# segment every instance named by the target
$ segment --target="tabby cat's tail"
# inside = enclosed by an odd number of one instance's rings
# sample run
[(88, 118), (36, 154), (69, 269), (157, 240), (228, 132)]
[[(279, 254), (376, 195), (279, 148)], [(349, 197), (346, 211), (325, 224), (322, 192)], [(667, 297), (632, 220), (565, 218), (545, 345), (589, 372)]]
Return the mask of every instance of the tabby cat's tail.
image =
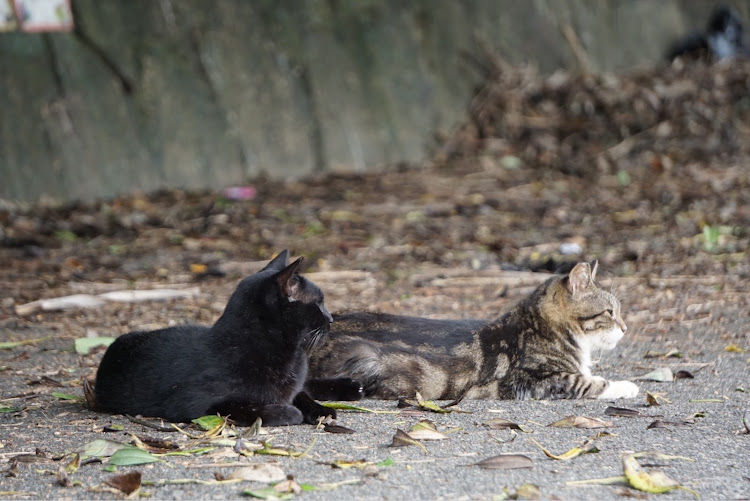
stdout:
[(336, 377), (348, 377), (357, 380), (363, 385), (365, 396), (370, 396), (377, 390), (378, 384), (382, 377), (385, 368), (382, 363), (380, 350), (370, 345), (363, 343), (353, 343), (341, 352), (346, 354), (346, 358), (335, 360), (331, 363), (329, 374), (333, 374)]

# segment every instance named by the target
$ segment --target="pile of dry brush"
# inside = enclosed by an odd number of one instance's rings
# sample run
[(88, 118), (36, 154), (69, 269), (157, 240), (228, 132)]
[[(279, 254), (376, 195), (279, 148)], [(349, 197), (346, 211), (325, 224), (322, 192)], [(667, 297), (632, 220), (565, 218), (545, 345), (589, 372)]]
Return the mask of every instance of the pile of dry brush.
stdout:
[(746, 157), (750, 151), (750, 61), (735, 60), (714, 64), (702, 61), (683, 63), (679, 61), (619, 75), (574, 75), (560, 71), (545, 78), (532, 68), (511, 66), (496, 56), (491, 55), (487, 79), (471, 100), (467, 122), (443, 141), (435, 160), (440, 163), (481, 154), (520, 159), (525, 165), (584, 176), (600, 173), (615, 173), (644, 166), (657, 170), (668, 170), (680, 165)]

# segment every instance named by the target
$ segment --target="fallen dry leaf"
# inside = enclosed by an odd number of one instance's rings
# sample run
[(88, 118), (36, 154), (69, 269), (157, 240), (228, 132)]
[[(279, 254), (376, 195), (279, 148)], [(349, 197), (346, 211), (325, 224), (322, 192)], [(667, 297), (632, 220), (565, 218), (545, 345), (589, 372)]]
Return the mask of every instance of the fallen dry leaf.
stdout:
[(650, 372), (637, 377), (631, 378), (634, 380), (646, 381), (665, 382), (670, 382), (674, 380), (674, 375), (671, 369), (667, 367), (663, 367), (654, 370)]
[(537, 441), (529, 436), (530, 441), (539, 447), (546, 456), (552, 459), (559, 460), (569, 460), (579, 456), (585, 453), (589, 453), (600, 452), (597, 448), (592, 446), (588, 448), (588, 444), (586, 444), (582, 447), (575, 447), (559, 455), (552, 454)]
[(500, 418), (495, 418), (483, 423), (491, 429), (496, 430), (510, 429), (523, 431), (522, 427), (516, 423), (506, 419)]
[(474, 464), (474, 465), (484, 469), (508, 469), (531, 468), (533, 467), (533, 461), (527, 456), (519, 454), (503, 454), (491, 457)]
[(692, 373), (686, 370), (679, 370), (674, 374), (675, 379), (693, 379), (694, 377)]
[(286, 475), (280, 467), (269, 463), (258, 463), (240, 468), (232, 472), (227, 478), (230, 479), (238, 479), (246, 481), (252, 481), (265, 483), (278, 482), (286, 479)]
[(597, 418), (592, 418), (584, 416), (568, 416), (560, 420), (552, 423), (546, 426), (553, 427), (566, 427), (590, 429), (613, 427), (613, 423), (609, 421), (605, 421)]
[(669, 404), (673, 403), (661, 395), (663, 394), (656, 393), (646, 392), (647, 405), (652, 406), (660, 406), (660, 401)]
[(349, 428), (340, 425), (330, 424), (326, 424), (322, 427), (325, 432), (337, 434), (353, 434), (356, 432)]
[(127, 496), (129, 496), (140, 489), (141, 485), (141, 474), (138, 470), (113, 476), (104, 481), (105, 484), (123, 493)]
[(427, 449), (423, 445), (401, 429), (397, 429), (397, 430), (392, 439), (391, 447), (416, 446), (420, 447), (427, 454)]
[(610, 406), (605, 409), (604, 413), (609, 416), (628, 417), (648, 417), (638, 411), (633, 409)]

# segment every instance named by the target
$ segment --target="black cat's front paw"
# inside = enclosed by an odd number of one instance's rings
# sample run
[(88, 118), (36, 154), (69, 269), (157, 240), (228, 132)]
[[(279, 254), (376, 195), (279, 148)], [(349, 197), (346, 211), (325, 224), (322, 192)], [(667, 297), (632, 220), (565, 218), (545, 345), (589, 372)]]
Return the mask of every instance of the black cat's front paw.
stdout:
[(269, 426), (285, 426), (301, 424), (305, 419), (299, 409), (292, 405), (275, 404), (262, 407), (259, 414), (262, 421), (262, 425)]
[(295, 407), (301, 411), (305, 423), (313, 424), (317, 424), (321, 418), (325, 419), (326, 418), (336, 419), (337, 415), (335, 410), (321, 405), (313, 400), (311, 396), (304, 392), (300, 392), (295, 398), (293, 403)]
[(314, 379), (308, 380), (305, 386), (305, 390), (314, 398), (320, 400), (343, 400), (347, 401), (360, 400), (365, 396), (364, 387), (360, 381), (346, 377), (341, 378), (319, 379)]
[(284, 426), (301, 424), (304, 418), (302, 412), (296, 407), (292, 405), (282, 404), (259, 404), (251, 402), (235, 401), (230, 400), (216, 403), (205, 414), (210, 415), (218, 413), (223, 416), (227, 416), (231, 419), (239, 426), (251, 426), (259, 416), (264, 426)]
[(338, 396), (337, 400), (345, 400), (350, 401), (357, 400), (361, 400), (365, 395), (363, 384), (357, 380), (349, 378), (339, 378), (335, 380), (337, 389)]

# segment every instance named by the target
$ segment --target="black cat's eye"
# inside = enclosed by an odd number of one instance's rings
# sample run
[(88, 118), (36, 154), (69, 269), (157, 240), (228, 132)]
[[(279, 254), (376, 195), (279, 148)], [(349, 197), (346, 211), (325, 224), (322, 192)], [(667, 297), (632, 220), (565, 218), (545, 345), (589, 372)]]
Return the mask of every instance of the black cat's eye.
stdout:
[(613, 310), (611, 309), (606, 310), (607, 312), (610, 316), (614, 316), (613, 314)]

